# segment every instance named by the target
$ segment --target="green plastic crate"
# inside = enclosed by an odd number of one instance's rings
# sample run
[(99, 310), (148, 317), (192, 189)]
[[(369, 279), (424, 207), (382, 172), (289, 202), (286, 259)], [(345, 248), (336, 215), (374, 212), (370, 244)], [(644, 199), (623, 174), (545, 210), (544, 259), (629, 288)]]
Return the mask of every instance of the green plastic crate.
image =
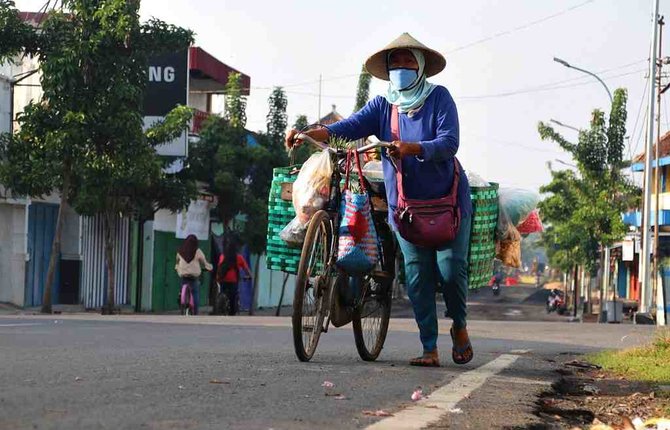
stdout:
[(471, 195), (473, 208), (469, 255), (469, 289), (477, 289), (487, 285), (493, 273), (493, 262), (495, 255), (495, 230), (497, 225), (498, 211), (498, 192), (499, 184), (491, 183), (489, 187), (471, 187)]
[[(301, 252), (301, 248), (291, 247), (280, 238), (279, 234), (282, 230), (295, 216), (295, 212), (291, 201), (286, 201), (281, 198), (281, 183), (294, 182), (297, 177), (297, 170), (300, 166), (296, 165), (294, 166), (282, 167), (273, 169), (273, 179), (268, 198), (268, 224), (266, 252), (266, 262), (268, 269), (280, 271), (295, 274), (297, 273)], [(296, 173), (292, 173), (295, 169)]]

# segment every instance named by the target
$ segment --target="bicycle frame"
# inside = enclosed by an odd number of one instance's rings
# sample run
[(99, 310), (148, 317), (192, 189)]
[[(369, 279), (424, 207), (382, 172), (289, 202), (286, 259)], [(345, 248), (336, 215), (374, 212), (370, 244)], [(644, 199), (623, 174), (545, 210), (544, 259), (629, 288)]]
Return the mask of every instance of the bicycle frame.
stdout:
[[(339, 234), (338, 233), (340, 221), (340, 204), (342, 197), (342, 192), (340, 188), (340, 183), (342, 179), (342, 172), (340, 171), (339, 160), (346, 158), (346, 151), (332, 148), (327, 145), (313, 139), (307, 135), (300, 133), (295, 137), (304, 140), (313, 145), (321, 149), (330, 151), (331, 155), (331, 159), (334, 165), (333, 173), (331, 177), (329, 193), (329, 200), (324, 209), (329, 215), (331, 234), (329, 247), (330, 259), (325, 277), (329, 280), (332, 276), (331, 270), (336, 269), (336, 264)], [(329, 312), (325, 321), (323, 330), (327, 333), (333, 311), (336, 298), (337, 289), (334, 282), (329, 281), (327, 291), (320, 292), (328, 295)], [(369, 144), (357, 149), (356, 150), (356, 156), (380, 147), (388, 148), (394, 145), (390, 143), (381, 141), (380, 142)], [(356, 306), (360, 306), (363, 302), (366, 292), (368, 283), (362, 283), (367, 286), (361, 289), (358, 295)], [(377, 224), (376, 219), (379, 215), (372, 205), (370, 205), (371, 215), (374, 223)], [(383, 266), (386, 259), (382, 244), (380, 255)], [(365, 188), (369, 198), (373, 197), (369, 186)], [(366, 178), (360, 178), (361, 181), (366, 181)], [(362, 276), (370, 276), (370, 273)]]

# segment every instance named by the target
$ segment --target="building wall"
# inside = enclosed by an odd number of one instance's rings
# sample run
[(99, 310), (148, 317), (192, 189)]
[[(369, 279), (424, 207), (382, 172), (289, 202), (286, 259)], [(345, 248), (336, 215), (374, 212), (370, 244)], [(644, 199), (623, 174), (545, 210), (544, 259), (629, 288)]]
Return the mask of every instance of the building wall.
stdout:
[[(256, 306), (260, 308), (267, 307), (273, 307), (278, 305), (285, 273), (267, 269), (267, 267), (264, 254), (259, 261), (257, 286), (258, 290)], [(292, 305), (296, 280), (294, 275), (289, 275), (285, 288), (284, 295), (282, 302), (282, 306)], [(252, 274), (256, 273), (256, 266), (257, 256), (252, 254), (250, 263), (252, 271)]]
[(163, 209), (156, 212), (154, 216), (153, 227), (154, 231), (170, 232), (174, 233), (176, 230), (177, 214)]
[(207, 104), (208, 94), (204, 93), (189, 93), (188, 101), (188, 105), (193, 108), (197, 109), (204, 112), (208, 112), (208, 108)]
[[(37, 101), (42, 96), (43, 92), (40, 85), (40, 73), (35, 73), (20, 82), (20, 86), (15, 86), (14, 93), (14, 110), (15, 118), (18, 113), (23, 112), (25, 106), (32, 101)], [(18, 65), (11, 66), (11, 75), (14, 76), (34, 70), (37, 70), (39, 66), (39, 61), (35, 58), (24, 57)], [(14, 122), (15, 129), (18, 128), (18, 123)]]
[(141, 302), (140, 307), (141, 311), (148, 312), (152, 310), (153, 275), (154, 253), (154, 221), (147, 221), (144, 226), (143, 236), (142, 271)]
[(24, 306), (25, 276), (27, 255), (26, 250), (26, 206), (21, 204), (0, 203), (0, 302), (5, 302), (20, 306)]
[[(104, 245), (104, 234), (102, 217), (86, 217), (83, 221), (83, 259), (80, 295), (80, 302), (87, 308), (100, 308), (106, 303), (107, 285), (108, 285), (106, 259)], [(129, 218), (118, 219), (116, 230), (116, 239), (114, 245), (115, 293), (115, 305), (130, 305), (128, 285), (129, 244), (130, 236), (129, 230), (130, 222)]]
[(0, 133), (10, 132), (11, 118), (11, 94), (10, 81), (8, 77), (3, 75), (0, 69)]
[(61, 259), (68, 260), (81, 260), (81, 218), (70, 206), (66, 206), (64, 212), (65, 217), (63, 226), (61, 244)]

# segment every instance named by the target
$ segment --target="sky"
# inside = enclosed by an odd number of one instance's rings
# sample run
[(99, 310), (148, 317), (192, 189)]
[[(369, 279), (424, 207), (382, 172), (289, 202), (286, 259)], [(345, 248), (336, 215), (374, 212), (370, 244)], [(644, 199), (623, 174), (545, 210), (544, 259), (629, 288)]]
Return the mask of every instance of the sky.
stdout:
[[(466, 169), (505, 186), (537, 189), (551, 180), (547, 161), (556, 169), (575, 162), (554, 143), (539, 140), (537, 122), (553, 119), (578, 128), (587, 128), (593, 108), (608, 110), (609, 99), (604, 88), (593, 78), (552, 61), (557, 56), (576, 66), (598, 74), (612, 91), (620, 86), (628, 90), (627, 154), (643, 151), (649, 51), (651, 42), (652, 0), (525, 0), (411, 1), (387, 0), (383, 2), (344, 0), (329, 2), (309, 0), (280, 1), (254, 0), (142, 0), (141, 18), (153, 17), (194, 30), (196, 43), (215, 57), (251, 77), (251, 91), (247, 107), (247, 129), (264, 131), (270, 91), (275, 86), (283, 86), (287, 94), (289, 125), (301, 114), (316, 122), (319, 111), (319, 76), (322, 76), (321, 117), (331, 111), (333, 105), (345, 117), (352, 113), (360, 69), (366, 58), (406, 31), (447, 58), (447, 69), (429, 80), (448, 88), (457, 103), (460, 122), (460, 148), (457, 155)], [(668, 128), (669, 91), (661, 105), (661, 128), (664, 133)], [(18, 9), (37, 11), (45, 0), (17, 0)], [(373, 78), (371, 96), (385, 93), (387, 83)], [(576, 139), (577, 133), (569, 128), (557, 127), (568, 139)], [(670, 56), (670, 28), (661, 38)], [(670, 2), (661, 1), (661, 15), (670, 13)]]

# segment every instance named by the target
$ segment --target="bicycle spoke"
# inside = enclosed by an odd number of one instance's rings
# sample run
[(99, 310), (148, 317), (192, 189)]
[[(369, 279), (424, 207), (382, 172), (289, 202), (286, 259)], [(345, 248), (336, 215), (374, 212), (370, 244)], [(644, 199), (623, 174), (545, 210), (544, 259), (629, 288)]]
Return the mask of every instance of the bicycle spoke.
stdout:
[(315, 347), (314, 343), (323, 327), (316, 327), (319, 323), (319, 316), (323, 302), (323, 292), (319, 290), (323, 281), (323, 270), (326, 266), (327, 250), (325, 245), (327, 238), (327, 232), (321, 227), (318, 232), (309, 254), (309, 259), (303, 304), (302, 312), (303, 342), (307, 350), (311, 351)]

